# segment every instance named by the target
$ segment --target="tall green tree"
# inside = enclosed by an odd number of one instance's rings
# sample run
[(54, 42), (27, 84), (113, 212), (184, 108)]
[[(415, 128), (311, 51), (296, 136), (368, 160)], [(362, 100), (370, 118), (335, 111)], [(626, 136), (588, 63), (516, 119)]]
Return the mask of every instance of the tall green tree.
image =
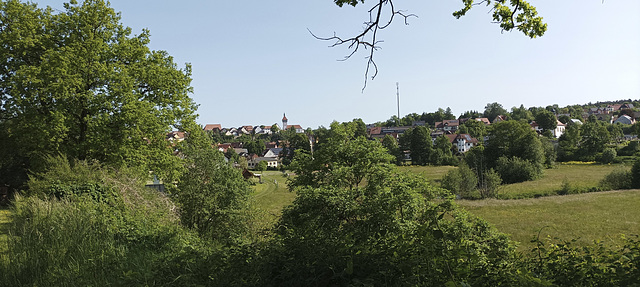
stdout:
[(489, 103), (485, 106), (485, 110), (484, 111), (483, 116), (487, 118), (491, 121), (495, 121), (493, 120), (498, 116), (503, 115), (507, 116), (507, 110), (503, 108), (503, 107), (500, 103), (494, 102), (493, 103)]
[(202, 131), (198, 130), (192, 133), (181, 151), (184, 161), (186, 172), (182, 174), (173, 193), (175, 202), (179, 203), (181, 220), (184, 225), (198, 231), (201, 236), (213, 240), (229, 244), (242, 241), (248, 233), (250, 217), (249, 206), (249, 197), (251, 190), (239, 170), (225, 161), (223, 153), (211, 147), (211, 141)]
[(603, 122), (594, 122), (590, 121), (580, 126), (581, 130), (580, 134), (582, 137), (580, 143), (580, 149), (584, 160), (590, 161), (595, 159), (596, 154), (603, 151), (608, 143), (611, 141), (611, 135), (608, 130), (606, 126)]
[(412, 164), (417, 165), (427, 165), (429, 161), (433, 148), (432, 140), (430, 135), (428, 129), (422, 126), (419, 126), (412, 129), (408, 135), (409, 139), (409, 148), (411, 156), (411, 160)]
[(404, 161), (404, 154), (399, 145), (398, 146), (398, 141), (390, 135), (386, 134), (382, 141), (382, 145), (387, 149), (388, 153), (392, 155), (395, 159), (396, 164), (399, 165), (403, 163)]
[[(509, 120), (492, 124), (488, 136), (488, 141), (484, 150), (484, 154), (489, 168), (496, 168), (496, 170), (501, 176), (503, 181), (509, 183), (532, 179), (541, 175), (545, 159), (545, 155), (542, 143), (535, 132), (530, 127), (526, 122)], [(507, 165), (511, 163), (518, 163), (518, 166), (526, 169), (526, 177), (518, 177), (519, 172), (506, 166), (501, 167), (498, 165)], [(505, 177), (507, 171), (511, 177), (508, 181)]]
[(0, 68), (0, 126), (6, 145), (0, 155), (1, 169), (18, 171), (17, 178), (4, 177), (5, 173), (0, 171), (0, 183), (19, 185), (28, 169), (38, 169), (37, 164), (45, 156), (59, 153), (73, 158), (98, 160), (111, 165), (137, 167), (142, 174), (152, 170), (159, 176), (168, 180), (175, 179), (180, 168), (179, 159), (172, 154), (174, 150), (165, 137), (172, 128), (182, 129), (194, 122), (196, 106), (190, 97), (191, 67), (178, 68), (171, 57), (164, 51), (149, 50), (149, 31), (143, 30), (139, 35), (132, 35), (131, 29), (121, 24), (119, 15), (102, 0), (88, 0), (81, 4), (66, 3), (64, 12), (38, 8), (33, 4), (11, 0), (0, 2)]
[(461, 124), (456, 132), (459, 134), (468, 134), (482, 142), (487, 133), (487, 125), (480, 121), (470, 119)]
[(511, 119), (516, 120), (521, 120), (527, 122), (527, 123), (533, 120), (534, 118), (531, 112), (525, 108), (523, 104), (521, 104), (520, 107), (512, 107), (511, 110)]
[(553, 131), (557, 126), (557, 120), (554, 114), (548, 110), (545, 110), (538, 112), (535, 117), (535, 120), (538, 125), (545, 131)]
[(289, 168), (296, 173), (296, 177), (290, 181), (290, 187), (294, 188), (306, 186), (316, 186), (335, 185), (341, 188), (358, 189), (381, 173), (386, 172), (394, 159), (378, 141), (367, 139), (358, 133), (355, 122), (343, 123), (332, 122), (330, 130), (314, 152), (312, 156), (308, 150), (298, 150)]

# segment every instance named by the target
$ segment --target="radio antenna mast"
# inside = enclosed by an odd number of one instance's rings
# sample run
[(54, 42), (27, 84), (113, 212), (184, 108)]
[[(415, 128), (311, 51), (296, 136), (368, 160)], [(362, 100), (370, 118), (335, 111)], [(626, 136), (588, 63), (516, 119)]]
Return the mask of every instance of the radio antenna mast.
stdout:
[(399, 82), (396, 82), (397, 96), (397, 110), (398, 126), (399, 124), (400, 118), (400, 114), (399, 97)]

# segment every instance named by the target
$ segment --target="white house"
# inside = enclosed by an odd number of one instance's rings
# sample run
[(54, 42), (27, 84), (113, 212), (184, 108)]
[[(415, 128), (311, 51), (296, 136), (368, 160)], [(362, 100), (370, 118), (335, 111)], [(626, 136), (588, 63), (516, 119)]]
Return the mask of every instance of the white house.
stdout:
[(472, 137), (468, 134), (449, 134), (445, 135), (453, 145), (456, 150), (460, 153), (464, 153), (470, 150), (470, 149), (478, 144), (478, 140)]
[(263, 161), (267, 162), (267, 167), (270, 168), (277, 169), (278, 167), (278, 159), (273, 157), (258, 157), (256, 158), (250, 159), (248, 162), (248, 167), (252, 169), (256, 167), (259, 162)]

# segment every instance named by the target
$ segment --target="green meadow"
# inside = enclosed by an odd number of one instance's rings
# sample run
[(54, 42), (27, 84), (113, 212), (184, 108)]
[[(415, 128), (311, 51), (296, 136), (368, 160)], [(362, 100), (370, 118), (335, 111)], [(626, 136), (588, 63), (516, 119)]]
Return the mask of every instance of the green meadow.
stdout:
[(257, 208), (262, 211), (265, 215), (262, 219), (263, 223), (267, 224), (275, 222), (280, 216), (283, 208), (291, 203), (295, 198), (295, 193), (289, 191), (287, 187), (287, 179), (283, 173), (279, 171), (265, 171), (263, 172), (254, 172), (262, 174), (262, 183), (259, 183), (257, 179), (251, 179), (252, 183), (254, 183), (253, 187), (254, 191), (253, 196)]
[[(502, 199), (507, 199), (530, 198), (544, 196), (555, 195), (562, 187), (565, 182), (568, 182), (571, 188), (582, 191), (586, 191), (592, 188), (597, 187), (600, 181), (609, 173), (617, 168), (624, 168), (629, 169), (630, 167), (619, 165), (581, 164), (558, 164), (553, 168), (544, 170), (543, 176), (537, 180), (501, 186), (498, 197)], [(433, 183), (439, 185), (442, 178), (448, 171), (457, 168), (450, 166), (405, 166), (400, 169), (421, 175)]]
[(520, 242), (520, 249), (529, 249), (534, 245), (529, 241), (540, 233), (540, 239), (550, 237), (566, 240), (577, 239), (577, 244), (584, 245), (592, 243), (596, 240), (600, 240), (606, 244), (617, 244), (621, 242), (621, 235), (640, 235), (640, 194), (640, 190), (627, 190), (623, 191), (611, 191), (525, 199), (513, 200), (499, 200), (495, 199), (477, 200), (459, 200), (459, 204), (472, 213), (488, 221), (500, 231), (510, 235), (511, 239)]

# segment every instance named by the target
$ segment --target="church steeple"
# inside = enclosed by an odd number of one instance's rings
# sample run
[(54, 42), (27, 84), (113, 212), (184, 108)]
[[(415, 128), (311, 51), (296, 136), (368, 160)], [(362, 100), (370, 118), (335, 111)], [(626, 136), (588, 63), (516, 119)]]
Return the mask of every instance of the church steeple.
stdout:
[(283, 112), (282, 125), (283, 123), (282, 130), (286, 130), (287, 129), (287, 125), (288, 119), (286, 118), (286, 114), (284, 113)]

